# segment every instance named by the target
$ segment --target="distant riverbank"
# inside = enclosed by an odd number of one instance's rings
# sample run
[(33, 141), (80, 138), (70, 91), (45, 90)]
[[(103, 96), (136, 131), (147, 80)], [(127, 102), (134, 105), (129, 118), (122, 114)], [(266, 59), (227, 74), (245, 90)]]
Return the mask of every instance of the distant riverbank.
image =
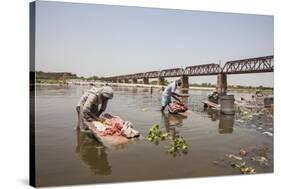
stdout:
[[(72, 85), (76, 85), (95, 86), (102, 86), (106, 85), (114, 87), (132, 87), (151, 88), (156, 88), (160, 89), (163, 87), (167, 87), (162, 85), (148, 84), (143, 84), (123, 83), (108, 83), (100, 81), (96, 81), (90, 82), (90, 81), (70, 82), (65, 82), (67, 83), (60, 82), (56, 82), (53, 80), (50, 82), (49, 83), (46, 79), (44, 82), (38, 82), (37, 81), (36, 86), (65, 86), (70, 84)], [(242, 88), (237, 87), (233, 88), (234, 87), (228, 87), (228, 92), (233, 92), (250, 93), (254, 93), (257, 91), (262, 91), (265, 93), (273, 94), (273, 89), (265, 88), (250, 88), (240, 87)], [(183, 90), (198, 90), (211, 91), (215, 91), (216, 88), (212, 86), (213, 87), (199, 86), (194, 86), (190, 85), (189, 88), (183, 88)]]

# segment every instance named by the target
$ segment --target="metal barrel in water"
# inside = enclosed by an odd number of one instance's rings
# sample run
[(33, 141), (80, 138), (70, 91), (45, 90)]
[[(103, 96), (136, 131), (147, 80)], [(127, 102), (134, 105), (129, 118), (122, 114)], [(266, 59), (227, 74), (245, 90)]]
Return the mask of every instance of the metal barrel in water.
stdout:
[(273, 97), (274, 96), (268, 96), (270, 97), (265, 97), (264, 100), (264, 107), (266, 108), (270, 108), (273, 104), (273, 100), (274, 102)]
[(235, 114), (234, 101), (234, 95), (221, 95), (220, 98), (220, 103), (221, 113), (229, 115), (231, 115)]

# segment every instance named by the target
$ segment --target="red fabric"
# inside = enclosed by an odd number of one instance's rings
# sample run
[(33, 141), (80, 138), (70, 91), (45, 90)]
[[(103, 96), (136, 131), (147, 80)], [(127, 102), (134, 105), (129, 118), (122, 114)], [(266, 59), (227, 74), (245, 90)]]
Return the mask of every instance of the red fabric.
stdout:
[(100, 134), (103, 136), (112, 135), (110, 136), (115, 135), (119, 136), (121, 135), (121, 131), (122, 127), (121, 128), (119, 124), (117, 124), (111, 127), (106, 128), (105, 131), (104, 131)]
[(173, 102), (169, 104), (168, 107), (169, 112), (171, 113), (184, 112), (188, 110), (188, 108), (186, 104), (177, 102)]
[(123, 126), (123, 121), (120, 117), (116, 117), (109, 114), (105, 114), (107, 115), (103, 115), (103, 117), (109, 119), (111, 122), (111, 127), (108, 127), (104, 130), (106, 131), (103, 131), (101, 135), (103, 136), (112, 135), (110, 136), (115, 135), (120, 136), (121, 134), (121, 130)]
[(110, 118), (112, 127), (114, 127), (121, 128), (122, 130), (123, 124), (123, 120), (119, 117), (113, 117), (111, 120)]

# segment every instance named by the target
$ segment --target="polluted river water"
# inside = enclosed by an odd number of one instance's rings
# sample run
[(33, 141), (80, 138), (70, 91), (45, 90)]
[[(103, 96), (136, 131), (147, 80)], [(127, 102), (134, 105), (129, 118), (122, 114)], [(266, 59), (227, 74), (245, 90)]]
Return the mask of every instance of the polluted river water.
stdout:
[[(240, 170), (232, 165), (245, 162), (247, 166), (254, 168), (257, 173), (273, 173), (273, 118), (260, 114), (253, 115), (250, 120), (244, 120), (236, 114), (232, 116), (221, 115), (217, 112), (204, 109), (201, 101), (206, 99), (210, 91), (189, 90), (190, 97), (182, 99), (188, 103), (190, 112), (187, 118), (177, 115), (168, 114), (167, 110), (163, 115), (160, 111), (161, 90), (156, 89), (123, 87), (114, 87), (114, 98), (108, 102), (107, 111), (133, 123), (134, 128), (141, 132), (144, 139), (113, 148), (105, 148), (86, 134), (76, 131), (77, 119), (75, 107), (80, 97), (90, 86), (80, 86), (70, 85), (68, 86), (36, 86), (36, 114), (35, 118), (36, 124), (35, 128), (36, 156), (36, 182), (38, 186), (47, 186), (123, 182), (150, 180), (185, 178), (213, 176), (236, 175), (242, 174)], [(178, 135), (182, 136), (188, 143), (188, 153), (175, 156), (167, 152), (172, 143), (168, 140), (162, 141), (156, 144), (145, 139), (152, 124), (159, 124), (159, 128), (173, 136)], [(235, 97), (246, 96), (252, 96), (249, 94), (235, 93)], [(247, 153), (241, 155), (241, 149)]]

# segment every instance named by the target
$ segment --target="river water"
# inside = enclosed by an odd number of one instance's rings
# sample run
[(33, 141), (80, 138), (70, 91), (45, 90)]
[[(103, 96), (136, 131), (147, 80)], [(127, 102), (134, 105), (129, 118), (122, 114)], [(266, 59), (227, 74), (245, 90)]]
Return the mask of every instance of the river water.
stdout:
[[(186, 140), (189, 146), (188, 153), (174, 156), (166, 152), (170, 145), (170, 141), (165, 141), (155, 144), (144, 139), (136, 142), (114, 148), (104, 148), (88, 135), (75, 130), (77, 123), (77, 115), (75, 109), (76, 104), (83, 92), (87, 90), (89, 86), (36, 86), (36, 93), (36, 148), (36, 185), (41, 186), (68, 185), (149, 180), (230, 175), (241, 174), (239, 170), (230, 166), (231, 162), (225, 155), (230, 154), (237, 154), (241, 148), (245, 149), (249, 155), (245, 160), (249, 166), (254, 167), (258, 173), (273, 173), (273, 137), (265, 134), (257, 129), (252, 123), (250, 127), (241, 126), (236, 116), (221, 116), (217, 114), (204, 111), (202, 102), (210, 92), (194, 90), (189, 91), (190, 97), (184, 100), (188, 102), (191, 112), (187, 118), (179, 116), (159, 113), (161, 92), (157, 89), (150, 90), (146, 88), (129, 88), (124, 87), (114, 88), (114, 97), (108, 104), (107, 111), (133, 123), (135, 128), (146, 138), (149, 128), (154, 124), (159, 124), (161, 130), (166, 131), (173, 135), (180, 135)], [(255, 161), (251, 161), (250, 156), (263, 155), (268, 161), (265, 165)], [(266, 125), (266, 129), (273, 130), (273, 121), (269, 120)], [(251, 94), (234, 93), (238, 96), (251, 96)]]

